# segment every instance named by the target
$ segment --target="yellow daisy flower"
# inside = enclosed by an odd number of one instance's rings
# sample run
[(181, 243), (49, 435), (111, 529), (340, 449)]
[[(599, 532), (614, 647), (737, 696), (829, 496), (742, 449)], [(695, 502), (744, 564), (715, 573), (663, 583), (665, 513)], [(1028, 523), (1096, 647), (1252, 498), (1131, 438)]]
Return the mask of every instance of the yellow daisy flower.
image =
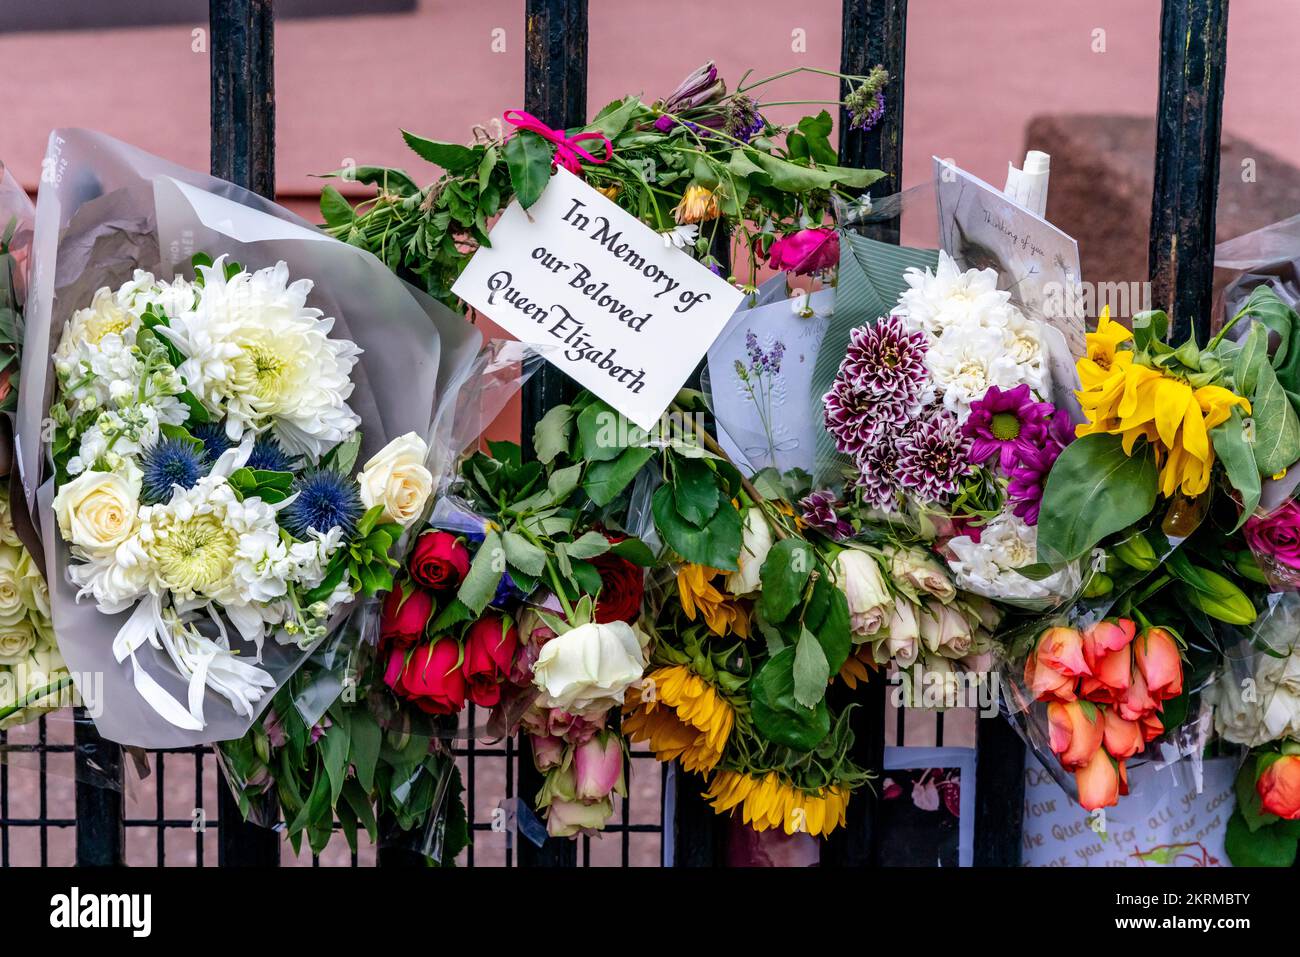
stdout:
[(827, 836), (837, 827), (843, 826), (850, 793), (847, 789), (834, 786), (814, 792), (804, 791), (784, 782), (775, 771), (759, 777), (739, 771), (724, 770), (715, 774), (705, 795), (717, 813), (724, 814), (740, 808), (743, 821), (759, 831), (780, 827), (787, 835), (802, 832), (818, 836)]
[(680, 758), (684, 770), (706, 774), (713, 769), (721, 758), (734, 724), (735, 715), (730, 703), (717, 689), (683, 664), (657, 668), (649, 673), (641, 688), (629, 689), (629, 697), (624, 706), (623, 731), (634, 740), (647, 743), (658, 760), (665, 762)]

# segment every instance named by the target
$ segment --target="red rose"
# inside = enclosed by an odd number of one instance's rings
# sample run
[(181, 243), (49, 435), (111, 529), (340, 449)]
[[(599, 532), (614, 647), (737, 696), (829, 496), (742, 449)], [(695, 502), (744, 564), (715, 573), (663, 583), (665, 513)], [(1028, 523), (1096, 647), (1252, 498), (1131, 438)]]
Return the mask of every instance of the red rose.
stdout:
[(457, 588), (467, 573), (470, 565), (470, 554), (464, 543), (451, 533), (444, 531), (428, 531), (419, 536), (409, 563), (410, 574), (415, 581), (435, 591), (449, 591)]
[(458, 713), (465, 705), (465, 682), (458, 664), (460, 659), (460, 645), (454, 638), (443, 636), (430, 643), (421, 643), (409, 654), (401, 648), (393, 648), (389, 655), (384, 681), (395, 693), (429, 714), (448, 715)]
[[(618, 621), (634, 622), (640, 616), (644, 593), (644, 574), (641, 568), (628, 560), (612, 553), (607, 552), (590, 560), (600, 575), (602, 586), (595, 606), (594, 621), (603, 624)], [(614, 542), (622, 539), (610, 539)]]
[(518, 635), (513, 623), (507, 627), (505, 619), (495, 614), (487, 614), (469, 626), (465, 638), (465, 653), (461, 671), (468, 684), (469, 698), (476, 704), (487, 707), (495, 706), (500, 700), (502, 682), (508, 674), (518, 646)]
[(380, 640), (391, 647), (406, 649), (424, 636), (425, 630), (434, 610), (434, 595), (416, 586), (408, 594), (403, 587), (398, 586), (386, 596), (382, 607), (380, 626)]

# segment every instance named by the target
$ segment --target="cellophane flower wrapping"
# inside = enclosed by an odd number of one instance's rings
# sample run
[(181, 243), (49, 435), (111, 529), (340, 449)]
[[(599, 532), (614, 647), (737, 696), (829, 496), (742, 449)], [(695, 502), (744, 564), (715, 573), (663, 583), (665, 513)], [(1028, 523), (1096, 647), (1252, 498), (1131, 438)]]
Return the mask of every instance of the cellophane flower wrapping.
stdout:
[[(69, 316), (90, 304), (97, 289), (119, 287), (141, 268), (168, 282), (175, 275), (194, 279), (193, 256), (227, 257), (253, 272), (285, 262), (290, 278), (312, 280), (307, 304), (335, 319), (331, 337), (353, 343), (362, 351), (351, 372), (352, 393), (347, 401), (359, 418), (363, 440), (357, 461), (364, 462), (394, 439), (410, 432), (428, 444), (431, 458), (444, 456), (456, 394), (477, 354), (482, 337), (465, 320), (397, 278), (370, 254), (328, 237), (292, 213), (240, 187), (175, 165), (97, 132), (59, 129), (51, 134), (37, 209), (16, 441), (25, 504), (40, 516), (54, 627), (60, 648), (104, 738), (140, 747), (182, 747), (239, 738), (322, 639), (305, 647), (266, 640), (260, 664), (274, 682), (248, 716), (214, 693), (204, 695), (204, 728), (192, 731), (168, 724), (137, 692), (131, 663), (115, 661), (112, 641), (130, 613), (102, 615), (92, 602), (79, 601), (67, 574), (71, 554), (54, 525), (51, 505), (55, 489), (42, 431), (56, 386), (50, 361)], [(162, 650), (145, 643), (136, 653), (140, 669), (174, 699), (186, 701), (188, 687)], [(232, 649), (251, 658), (257, 650), (235, 636)], [(336, 632), (349, 612), (346, 608), (330, 619), (328, 632)], [(102, 687), (90, 687), (83, 675), (102, 676)]]

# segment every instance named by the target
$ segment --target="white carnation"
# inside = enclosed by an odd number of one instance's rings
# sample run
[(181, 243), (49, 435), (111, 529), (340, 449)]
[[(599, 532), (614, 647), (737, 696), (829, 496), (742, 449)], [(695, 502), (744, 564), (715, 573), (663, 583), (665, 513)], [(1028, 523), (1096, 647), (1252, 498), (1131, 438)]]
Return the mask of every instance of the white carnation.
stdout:
[(935, 272), (914, 268), (906, 270), (903, 276), (909, 287), (901, 294), (895, 314), (902, 316), (912, 329), (920, 329), (935, 337), (943, 336), (950, 326), (997, 328), (1005, 326), (1010, 310), (1010, 294), (997, 288), (998, 274), (992, 269), (962, 271), (947, 253), (942, 251)]
[(987, 598), (1010, 600), (1040, 600), (1068, 593), (1077, 581), (1077, 572), (1073, 566), (1066, 566), (1042, 580), (1033, 580), (1014, 571), (1037, 562), (1036, 543), (1037, 529), (1008, 511), (989, 521), (981, 530), (980, 541), (976, 542), (969, 536), (958, 536), (948, 541), (948, 548), (957, 557), (948, 563), (960, 588)]

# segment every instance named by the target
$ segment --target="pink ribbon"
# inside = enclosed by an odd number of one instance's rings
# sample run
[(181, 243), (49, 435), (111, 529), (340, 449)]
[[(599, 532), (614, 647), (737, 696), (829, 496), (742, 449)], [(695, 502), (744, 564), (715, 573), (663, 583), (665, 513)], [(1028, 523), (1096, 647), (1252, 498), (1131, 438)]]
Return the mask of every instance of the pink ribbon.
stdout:
[[(580, 163), (584, 161), (598, 165), (606, 163), (612, 152), (612, 145), (605, 135), (597, 131), (588, 131), (569, 136), (562, 130), (552, 129), (530, 113), (518, 110), (508, 110), (503, 118), (518, 129), (534, 132), (555, 145), (555, 163), (576, 174), (580, 174)], [(599, 140), (603, 145), (603, 155), (599, 157), (594, 156), (579, 144), (587, 140)]]

